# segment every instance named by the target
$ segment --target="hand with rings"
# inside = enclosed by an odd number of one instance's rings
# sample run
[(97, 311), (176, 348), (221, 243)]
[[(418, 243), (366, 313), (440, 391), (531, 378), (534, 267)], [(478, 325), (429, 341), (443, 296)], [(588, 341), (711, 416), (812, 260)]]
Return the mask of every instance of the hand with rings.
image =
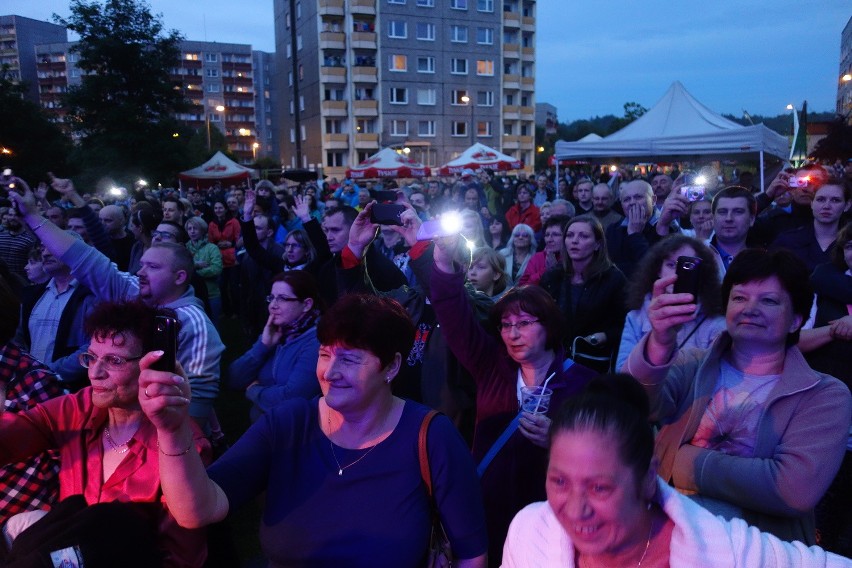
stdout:
[(189, 406), (191, 395), (189, 381), (185, 378), (185, 374), (179, 362), (175, 373), (154, 370), (149, 367), (162, 355), (162, 351), (153, 351), (146, 354), (140, 361), (140, 373), (138, 386), (139, 392), (139, 402), (143, 411), (158, 430), (176, 431), (189, 420)]

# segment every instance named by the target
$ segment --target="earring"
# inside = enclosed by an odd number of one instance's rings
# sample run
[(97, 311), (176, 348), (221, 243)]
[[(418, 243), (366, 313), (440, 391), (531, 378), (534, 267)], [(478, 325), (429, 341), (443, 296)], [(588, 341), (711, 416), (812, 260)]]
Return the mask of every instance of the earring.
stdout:
[(652, 502), (650, 501), (648, 501), (646, 505), (646, 508), (649, 512), (652, 508)]
[(386, 381), (384, 381), (388, 384), (390, 384), (392, 377), (389, 375), (386, 376)]

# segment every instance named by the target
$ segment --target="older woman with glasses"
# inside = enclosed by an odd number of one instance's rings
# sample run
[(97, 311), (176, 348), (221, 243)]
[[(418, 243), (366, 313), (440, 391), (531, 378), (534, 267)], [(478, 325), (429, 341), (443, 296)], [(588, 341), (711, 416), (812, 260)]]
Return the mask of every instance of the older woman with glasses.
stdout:
[(293, 398), (312, 398), (320, 393), (315, 371), (319, 348), (316, 325), (320, 315), (322, 302), (315, 278), (309, 273), (302, 271), (290, 271), (276, 277), (273, 282), (271, 292), (267, 297), (269, 317), (260, 336), (252, 348), (232, 363), (229, 369), (229, 386), (234, 389), (245, 389), (246, 396), (253, 404), (251, 418), (253, 422), (283, 401)]
[(517, 284), (524, 273), (530, 260), (537, 249), (537, 243), (535, 238), (533, 229), (528, 225), (522, 223), (515, 226), (512, 230), (507, 246), (499, 252), (506, 258), (506, 272), (510, 278), (510, 286)]
[[(52, 449), (58, 451), (61, 464), (59, 471), (60, 500), (81, 496), (89, 507), (112, 502), (150, 504), (155, 513), (149, 525), (159, 544), (152, 550), (141, 551), (133, 543), (138, 534), (121, 535), (120, 522), (109, 526), (98, 525), (94, 508), (90, 518), (94, 527), (75, 527), (89, 538), (107, 534), (119, 540), (97, 543), (103, 554), (122, 543), (130, 547), (116, 556), (101, 556), (109, 565), (131, 565), (125, 556), (129, 550), (148, 559), (133, 558), (134, 566), (200, 567), (206, 558), (206, 539), (203, 532), (180, 528), (171, 515), (160, 486), (158, 462), (163, 452), (158, 447), (156, 430), (140, 408), (139, 359), (154, 348), (153, 340), (157, 317), (167, 313), (139, 302), (104, 302), (95, 307), (85, 322), (86, 333), (92, 338), (89, 350), (79, 356), (80, 364), (87, 368), (90, 385), (76, 393), (51, 399), (20, 413), (0, 413), (0, 463), (16, 462), (43, 451)], [(26, 531), (61, 521), (47, 511), (37, 510), (13, 516), (3, 528), (6, 537), (13, 542)], [(209, 458), (209, 445), (194, 422), (190, 421), (191, 442), (187, 451)], [(69, 510), (63, 501), (54, 505), (57, 512)], [(11, 552), (13, 558), (19, 552), (14, 543)], [(17, 565), (8, 557), (9, 565)]]

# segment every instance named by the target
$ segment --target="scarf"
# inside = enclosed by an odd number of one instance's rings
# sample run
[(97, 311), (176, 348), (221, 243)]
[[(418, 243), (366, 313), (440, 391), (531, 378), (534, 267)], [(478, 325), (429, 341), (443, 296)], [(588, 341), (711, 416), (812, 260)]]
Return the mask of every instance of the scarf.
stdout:
[(304, 313), (296, 320), (282, 329), (282, 336), (280, 344), (285, 345), (292, 340), (314, 326), (320, 315), (319, 309), (314, 308), (309, 311)]

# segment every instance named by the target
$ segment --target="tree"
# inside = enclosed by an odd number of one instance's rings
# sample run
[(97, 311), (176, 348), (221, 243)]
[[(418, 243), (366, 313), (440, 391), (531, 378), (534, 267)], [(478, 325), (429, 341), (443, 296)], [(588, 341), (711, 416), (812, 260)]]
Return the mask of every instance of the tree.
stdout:
[(811, 155), (815, 159), (832, 163), (837, 160), (844, 160), (852, 158), (852, 126), (844, 116), (838, 115), (832, 123), (826, 136), (818, 142), (814, 150)]
[(140, 176), (148, 179), (169, 181), (178, 170), (190, 165), (185, 138), (172, 136), (178, 129), (172, 116), (189, 108), (183, 93), (170, 79), (170, 70), (179, 63), (181, 34), (174, 30), (164, 33), (161, 15), (154, 16), (141, 0), (107, 0), (103, 3), (96, 1), (72, 0), (68, 20), (55, 15), (53, 20), (80, 35), (80, 40), (71, 50), (79, 54), (78, 67), (84, 72), (81, 85), (70, 87), (64, 101), (69, 125), (81, 139), (73, 157), (83, 172), (84, 183), (91, 184), (103, 176), (129, 181)]
[(22, 98), (27, 86), (15, 82), (9, 72), (8, 65), (4, 64), (0, 71), (0, 147), (7, 149), (0, 157), (0, 167), (12, 169), (15, 174), (35, 186), (38, 182), (47, 180), (47, 172), (51, 171), (59, 175), (67, 175), (72, 173), (67, 163), (71, 145), (70, 139), (59, 128), (49, 120), (38, 105)]

